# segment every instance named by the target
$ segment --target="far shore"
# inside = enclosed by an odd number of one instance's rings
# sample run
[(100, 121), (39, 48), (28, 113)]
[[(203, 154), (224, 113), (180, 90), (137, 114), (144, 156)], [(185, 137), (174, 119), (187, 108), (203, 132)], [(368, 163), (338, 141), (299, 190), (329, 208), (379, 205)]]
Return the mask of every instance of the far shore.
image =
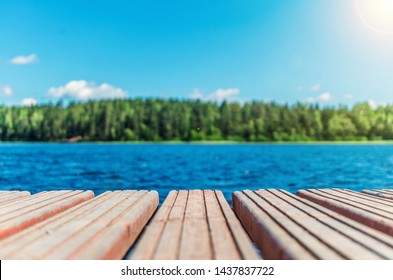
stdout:
[(366, 140), (330, 141), (258, 141), (254, 141), (250, 142), (246, 141), (239, 141), (223, 140), (221, 141), (80, 141), (74, 142), (52, 141), (41, 142), (37, 141), (0, 141), (0, 145), (3, 144), (66, 144), (110, 144), (157, 144), (170, 145), (174, 144), (195, 145), (232, 145), (236, 144), (245, 145), (393, 145), (393, 140)]

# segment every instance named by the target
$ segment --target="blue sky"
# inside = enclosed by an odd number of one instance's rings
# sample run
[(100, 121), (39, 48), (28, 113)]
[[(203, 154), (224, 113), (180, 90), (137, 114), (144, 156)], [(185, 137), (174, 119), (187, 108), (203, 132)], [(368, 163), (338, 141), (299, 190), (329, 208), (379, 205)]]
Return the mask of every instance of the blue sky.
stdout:
[(239, 1), (235, 0), (215, 1), (196, 0), (184, 1), (176, 0), (158, 1), (144, 0), (78, 1), (0, 0), (0, 104), (29, 104), (68, 99), (85, 100), (89, 99), (135, 97), (192, 98), (221, 101), (225, 99), (237, 101), (258, 100), (284, 102), (316, 102), (328, 105), (346, 104), (367, 101), (374, 105), (393, 102), (393, 28), (390, 22), (372, 22), (382, 14), (370, 14), (378, 3), (383, 8), (381, 13), (387, 18), (393, 18), (393, 6), (390, 0), (295, 0), (257, 0)]

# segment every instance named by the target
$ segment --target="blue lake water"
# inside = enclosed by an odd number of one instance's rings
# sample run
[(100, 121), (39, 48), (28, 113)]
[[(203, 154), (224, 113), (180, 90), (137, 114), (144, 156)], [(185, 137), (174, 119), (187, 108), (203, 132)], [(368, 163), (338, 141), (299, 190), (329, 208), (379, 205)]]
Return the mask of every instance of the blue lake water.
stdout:
[(358, 190), (366, 188), (391, 188), (393, 184), (393, 145), (314, 145), (240, 144), (209, 145), (197, 144), (0, 144), (0, 189), (7, 190), (15, 189), (28, 190), (34, 193), (45, 190), (74, 189), (92, 189), (97, 195), (107, 190), (128, 189), (140, 189), (159, 190), (161, 202), (171, 189), (219, 189), (223, 191), (227, 199), (231, 200), (231, 193), (236, 190), (266, 188), (282, 188), (295, 193), (300, 188), (313, 188), (336, 187)]

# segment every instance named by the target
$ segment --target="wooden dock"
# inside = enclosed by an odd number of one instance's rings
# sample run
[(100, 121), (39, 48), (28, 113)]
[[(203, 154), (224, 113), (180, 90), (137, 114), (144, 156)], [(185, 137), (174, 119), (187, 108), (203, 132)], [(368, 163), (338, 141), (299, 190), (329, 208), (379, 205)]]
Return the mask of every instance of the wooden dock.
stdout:
[(393, 259), (393, 190), (365, 190), (358, 192), (341, 189), (313, 189), (301, 190), (294, 194), (283, 190), (270, 189), (252, 191), (248, 190), (233, 193), (233, 210), (220, 191), (205, 190), (171, 191), (162, 205), (158, 208), (158, 193), (154, 191), (109, 191), (95, 197), (93, 191), (51, 191), (34, 194), (24, 191), (0, 191), (0, 259), (120, 259), (143, 260), (158, 259), (162, 260), (193, 259)]

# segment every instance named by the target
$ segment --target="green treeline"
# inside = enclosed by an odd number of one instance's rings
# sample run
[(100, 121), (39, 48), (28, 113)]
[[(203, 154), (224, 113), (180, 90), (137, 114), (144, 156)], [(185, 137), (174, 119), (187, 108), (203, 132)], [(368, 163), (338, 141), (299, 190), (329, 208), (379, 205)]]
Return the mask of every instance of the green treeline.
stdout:
[(286, 141), (353, 140), (382, 140), (393, 139), (393, 106), (380, 107), (373, 109), (366, 103), (357, 104), (351, 109), (346, 107), (330, 108), (321, 108), (317, 105), (302, 104), (282, 105), (273, 103), (253, 102), (242, 104), (225, 102), (221, 104), (191, 100), (135, 99), (91, 101), (84, 103), (73, 103), (63, 106), (59, 103), (28, 107), (0, 107), (0, 141), (62, 141), (77, 137), (87, 141), (165, 141), (169, 140), (192, 141), (217, 141), (222, 140), (245, 141)]

